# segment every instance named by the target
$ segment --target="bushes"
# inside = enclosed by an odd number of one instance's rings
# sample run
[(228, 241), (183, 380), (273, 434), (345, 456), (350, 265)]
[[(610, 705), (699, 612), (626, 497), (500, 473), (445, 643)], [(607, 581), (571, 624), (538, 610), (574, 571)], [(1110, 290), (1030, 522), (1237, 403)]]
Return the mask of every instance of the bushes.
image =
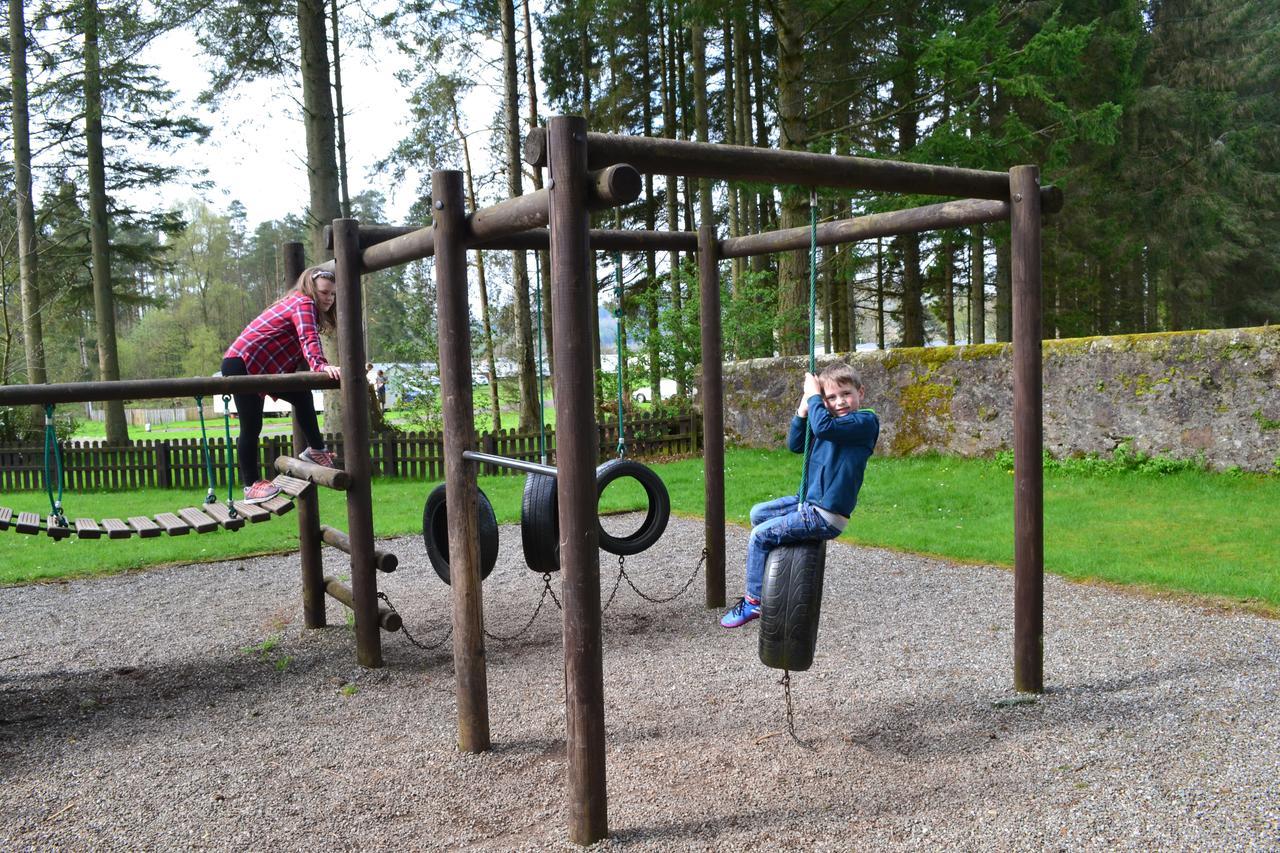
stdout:
[[(1202, 455), (1191, 458), (1178, 459), (1160, 455), (1152, 456), (1132, 449), (1132, 440), (1124, 440), (1108, 457), (1094, 452), (1080, 457), (1055, 458), (1046, 450), (1042, 459), (1045, 471), (1059, 471), (1094, 476), (1107, 476), (1132, 472), (1163, 475), (1192, 471), (1205, 471), (1208, 467)], [(1012, 472), (1014, 467), (1014, 453), (1008, 450), (996, 452), (995, 461), (1004, 470)]]

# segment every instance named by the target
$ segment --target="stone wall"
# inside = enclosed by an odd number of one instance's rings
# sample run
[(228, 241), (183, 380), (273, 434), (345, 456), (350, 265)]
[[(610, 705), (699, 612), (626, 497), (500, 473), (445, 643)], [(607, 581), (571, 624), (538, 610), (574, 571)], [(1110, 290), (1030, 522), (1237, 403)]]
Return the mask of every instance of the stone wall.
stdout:
[[(1055, 457), (1111, 452), (1124, 441), (1142, 453), (1180, 458), (1203, 457), (1211, 467), (1264, 471), (1280, 470), (1280, 325), (1259, 328), (1052, 340), (1043, 343), (1044, 445)], [(867, 393), (865, 405), (877, 410), (883, 424), (878, 453), (904, 455), (933, 451), (966, 456), (987, 456), (1012, 446), (1011, 349), (1006, 343), (969, 346), (912, 348), (850, 354), (844, 357), (861, 373)], [(729, 440), (752, 446), (779, 446), (801, 393), (801, 375), (808, 358), (792, 357), (730, 363), (725, 366), (726, 430)]]

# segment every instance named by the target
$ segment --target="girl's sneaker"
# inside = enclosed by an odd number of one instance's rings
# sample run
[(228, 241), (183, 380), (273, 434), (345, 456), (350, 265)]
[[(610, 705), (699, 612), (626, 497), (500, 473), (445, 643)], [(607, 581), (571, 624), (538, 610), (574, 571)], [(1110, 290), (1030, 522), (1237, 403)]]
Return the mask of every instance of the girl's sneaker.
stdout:
[(335, 455), (324, 450), (316, 450), (308, 447), (302, 452), (301, 457), (304, 460), (320, 466), (331, 468), (337, 468)]
[(244, 503), (249, 504), (259, 504), (267, 501), (280, 494), (280, 489), (271, 482), (264, 480), (258, 480), (251, 486), (244, 488)]
[(760, 617), (760, 603), (743, 597), (720, 619), (721, 626), (727, 628), (736, 628)]

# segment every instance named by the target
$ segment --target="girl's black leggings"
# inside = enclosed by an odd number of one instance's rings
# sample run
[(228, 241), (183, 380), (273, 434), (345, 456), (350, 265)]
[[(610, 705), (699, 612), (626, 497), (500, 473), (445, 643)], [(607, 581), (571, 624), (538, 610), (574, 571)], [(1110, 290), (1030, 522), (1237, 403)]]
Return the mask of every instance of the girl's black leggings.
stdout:
[[(240, 432), (237, 441), (238, 466), (243, 486), (248, 487), (261, 478), (259, 444), (263, 421), (264, 399), (260, 394), (233, 394), (239, 418)], [(272, 394), (292, 405), (309, 447), (322, 451), (325, 446), (310, 390)], [(249, 375), (244, 362), (240, 357), (223, 358), (221, 371), (224, 376)]]

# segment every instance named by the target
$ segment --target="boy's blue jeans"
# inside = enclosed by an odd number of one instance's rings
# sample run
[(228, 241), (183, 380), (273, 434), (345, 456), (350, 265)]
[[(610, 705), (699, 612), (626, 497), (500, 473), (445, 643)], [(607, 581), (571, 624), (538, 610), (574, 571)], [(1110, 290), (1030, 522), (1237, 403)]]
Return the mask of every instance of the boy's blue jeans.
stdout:
[(830, 525), (812, 504), (800, 502), (795, 494), (754, 505), (750, 513), (750, 520), (753, 526), (748, 542), (746, 566), (746, 592), (749, 599), (761, 601), (763, 579), (769, 552), (780, 545), (806, 541), (817, 541), (835, 539), (841, 532)]

